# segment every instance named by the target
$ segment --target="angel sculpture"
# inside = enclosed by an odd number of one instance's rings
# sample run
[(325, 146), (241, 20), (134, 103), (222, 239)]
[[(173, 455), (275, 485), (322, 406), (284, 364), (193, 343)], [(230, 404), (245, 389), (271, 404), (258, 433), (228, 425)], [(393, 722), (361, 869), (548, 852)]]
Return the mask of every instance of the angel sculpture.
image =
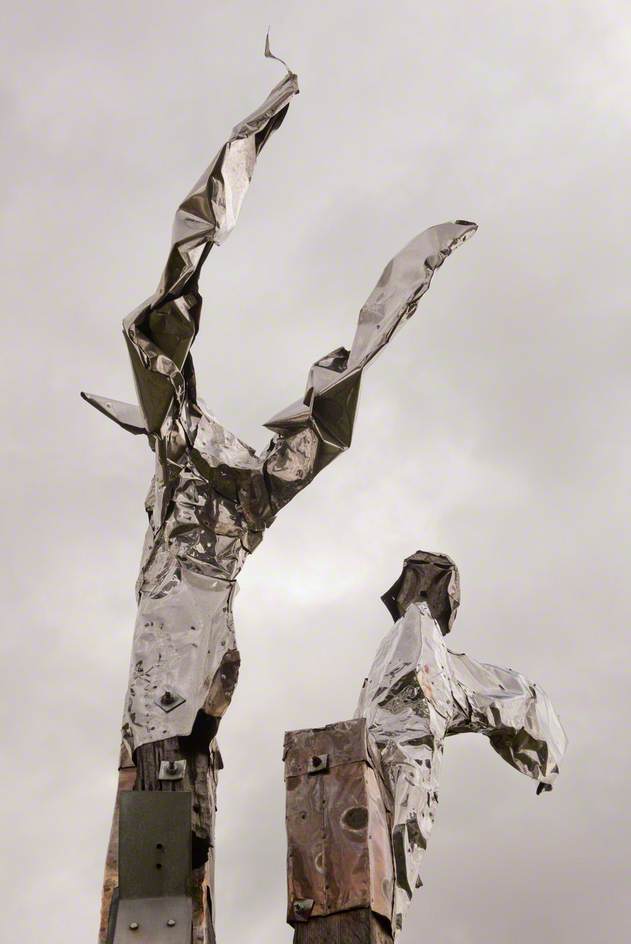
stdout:
[(381, 643), (361, 694), (355, 717), (366, 719), (368, 735), (374, 739), (391, 822), (391, 841), (394, 860), (393, 931), (399, 931), (415, 886), (420, 885), (420, 867), (434, 821), (440, 766), (445, 738), (465, 731), (485, 734), (496, 752), (518, 771), (538, 781), (537, 793), (551, 789), (567, 745), (566, 735), (546, 692), (514, 670), (481, 663), (462, 653), (456, 653), (446, 648), (444, 637), (451, 630), (460, 600), (459, 575), (455, 564), (447, 555), (418, 551), (406, 559), (400, 578), (382, 598), (396, 622)]
[(89, 394), (82, 395), (92, 405), (131, 433), (146, 435), (155, 456), (155, 473), (146, 503), (149, 522), (137, 585), (138, 607), (123, 725), (124, 740), (137, 769), (136, 789), (155, 789), (159, 759), (196, 755), (188, 775), (201, 803), (193, 801), (194, 868), (204, 865), (212, 839), (212, 797), (205, 795), (209, 745), (232, 698), (240, 663), (233, 623), (232, 602), (237, 588), (236, 579), (247, 557), (255, 550), (279, 511), (350, 445), (362, 372), (412, 314), (444, 259), (476, 230), (475, 224), (463, 221), (434, 226), (415, 238), (390, 261), (362, 309), (351, 349), (338, 348), (317, 361), (309, 372), (305, 396), (264, 424), (275, 434), (261, 454), (223, 427), (198, 398), (191, 349), (200, 325), (202, 299), (198, 287), (201, 268), (213, 245), (223, 243), (235, 225), (261, 149), (283, 121), (299, 83), (290, 70), (258, 109), (238, 125), (175, 213), (171, 250), (156, 292), (124, 320), (124, 334), (132, 365), (139, 406)]

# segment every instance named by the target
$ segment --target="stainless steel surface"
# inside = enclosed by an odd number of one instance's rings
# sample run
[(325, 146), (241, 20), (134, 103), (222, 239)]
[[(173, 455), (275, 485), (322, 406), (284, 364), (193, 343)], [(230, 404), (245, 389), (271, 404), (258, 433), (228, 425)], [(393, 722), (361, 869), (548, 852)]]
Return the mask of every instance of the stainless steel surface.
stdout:
[(173, 760), (169, 761), (163, 760), (160, 765), (158, 777), (159, 780), (170, 781), (177, 781), (183, 779), (186, 771), (186, 760)]
[[(459, 601), (459, 580), (456, 565), (446, 556), (420, 551), (406, 560), (402, 575), (383, 600), (394, 615), (405, 610), (380, 645), (359, 701), (355, 717), (365, 718), (381, 757), (382, 785), (387, 792), (392, 813), (391, 827), (396, 879), (392, 920), (394, 931), (400, 930), (415, 887), (420, 884), (420, 869), (434, 821), (438, 796), (439, 777), (445, 737), (463, 732), (477, 732), (487, 736), (493, 748), (513, 767), (549, 788), (556, 777), (567, 742), (561, 723), (545, 691), (513, 670), (480, 663), (462, 653), (454, 653), (446, 648), (444, 634), (450, 631)], [(442, 622), (435, 620), (429, 601)]]
[(192, 924), (191, 873), (191, 794), (183, 792), (129, 791), (120, 793), (118, 892), (113, 940), (114, 944), (127, 944), (132, 941), (144, 944), (190, 944)]
[(119, 893), (121, 899), (169, 897), (189, 894), (191, 869), (191, 794), (186, 792), (132, 791), (120, 794), (119, 847)]
[(115, 944), (190, 944), (192, 927), (192, 899), (184, 896), (172, 896), (174, 897), (125, 899), (119, 901), (117, 921), (113, 940)]
[[(197, 287), (201, 266), (212, 247), (223, 242), (234, 228), (261, 149), (281, 123), (298, 88), (297, 77), (290, 71), (256, 111), (240, 122), (176, 212), (170, 253), (157, 290), (123, 321), (138, 396), (139, 407), (91, 394), (83, 397), (97, 409), (133, 434), (144, 430), (155, 455), (155, 475), (145, 504), (149, 520), (137, 586), (138, 605), (123, 729), (131, 750), (145, 743), (190, 733), (199, 710), (220, 718), (229, 705), (238, 676), (239, 658), (232, 617), (232, 602), (237, 589), (236, 578), (247, 557), (256, 549), (279, 510), (309, 484), (317, 473), (350, 445), (362, 372), (412, 314), (443, 260), (476, 230), (475, 224), (461, 221), (434, 226), (413, 239), (388, 264), (360, 313), (352, 349), (338, 348), (315, 363), (309, 371), (305, 395), (266, 424), (276, 435), (260, 454), (225, 428), (198, 397), (191, 348), (200, 325), (202, 299)], [(183, 700), (166, 711), (161, 697), (165, 691), (177, 692)]]
[(154, 701), (165, 713), (167, 713), (177, 708), (185, 702), (185, 698), (174, 691), (167, 690)]

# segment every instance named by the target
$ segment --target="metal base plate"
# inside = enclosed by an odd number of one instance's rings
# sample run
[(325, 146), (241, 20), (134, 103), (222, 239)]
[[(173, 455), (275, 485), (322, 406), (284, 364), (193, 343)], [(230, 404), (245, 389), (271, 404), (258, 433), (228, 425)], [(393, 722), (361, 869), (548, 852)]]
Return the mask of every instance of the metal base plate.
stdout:
[(183, 896), (176, 897), (121, 899), (119, 903), (114, 940), (114, 944), (190, 944), (192, 929), (192, 900)]
[(161, 696), (155, 699), (155, 704), (159, 706), (166, 714), (177, 708), (187, 700), (182, 695), (175, 691), (170, 690), (164, 692)]
[(186, 760), (167, 761), (163, 760), (160, 765), (158, 779), (162, 781), (175, 781), (182, 780), (186, 772)]

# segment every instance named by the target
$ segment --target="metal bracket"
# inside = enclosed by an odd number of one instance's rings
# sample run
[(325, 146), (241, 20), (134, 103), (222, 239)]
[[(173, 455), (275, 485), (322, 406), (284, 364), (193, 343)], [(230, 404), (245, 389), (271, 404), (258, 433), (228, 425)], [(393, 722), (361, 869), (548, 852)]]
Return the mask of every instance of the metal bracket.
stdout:
[(189, 944), (192, 925), (192, 900), (183, 896), (176, 897), (125, 899), (120, 901), (118, 911), (115, 944)]
[(303, 899), (295, 901), (293, 907), (294, 915), (297, 921), (305, 922), (308, 921), (314, 906), (314, 899)]
[(186, 701), (184, 697), (174, 690), (165, 690), (163, 694), (155, 700), (155, 704), (159, 706), (166, 714), (178, 707)]
[(177, 781), (183, 779), (186, 771), (186, 760), (173, 760), (169, 761), (163, 760), (160, 765), (158, 777), (159, 781)]
[(183, 792), (127, 791), (120, 794), (119, 844), (119, 898), (112, 944), (190, 944), (192, 929), (192, 901), (190, 891), (192, 860), (191, 819), (191, 794)]
[(328, 771), (329, 763), (328, 754), (324, 754), (320, 755), (315, 755), (309, 758), (307, 766), (307, 773), (309, 774), (322, 773)]

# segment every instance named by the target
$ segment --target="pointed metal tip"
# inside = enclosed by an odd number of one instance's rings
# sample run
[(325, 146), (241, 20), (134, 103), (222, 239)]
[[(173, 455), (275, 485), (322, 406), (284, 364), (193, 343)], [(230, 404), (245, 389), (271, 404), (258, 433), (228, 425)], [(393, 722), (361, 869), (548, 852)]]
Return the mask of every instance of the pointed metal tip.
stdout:
[(81, 391), (81, 398), (122, 428), (135, 435), (147, 434), (147, 429), (139, 406)]
[(285, 67), (289, 75), (295, 75), (288, 65), (284, 60), (272, 53), (269, 40), (270, 32), (270, 28), (268, 25), (265, 42), (265, 46), (264, 55), (266, 58), (270, 58), (282, 63)]

